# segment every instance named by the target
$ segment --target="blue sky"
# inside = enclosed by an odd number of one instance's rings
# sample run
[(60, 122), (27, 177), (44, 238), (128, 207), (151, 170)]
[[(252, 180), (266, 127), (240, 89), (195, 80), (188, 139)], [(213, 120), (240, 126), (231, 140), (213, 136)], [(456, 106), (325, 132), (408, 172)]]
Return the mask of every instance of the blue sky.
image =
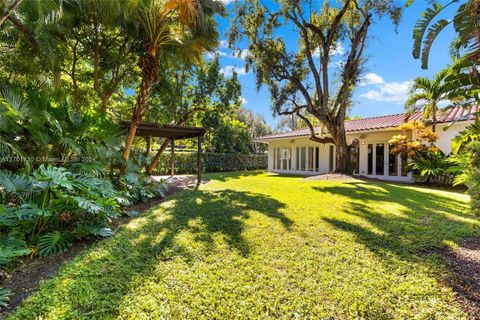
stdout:
[[(428, 6), (427, 1), (417, 0), (411, 7), (406, 9), (396, 33), (394, 27), (388, 18), (381, 20), (371, 27), (367, 53), (368, 60), (366, 67), (363, 84), (356, 89), (353, 99), (354, 103), (350, 115), (366, 117), (390, 114), (403, 112), (403, 105), (408, 87), (409, 81), (419, 76), (430, 77), (450, 63), (449, 50), (449, 45), (454, 36), (453, 30), (445, 30), (437, 39), (431, 52), (429, 70), (422, 70), (420, 61), (412, 58), (411, 49), (413, 44), (412, 35), (413, 26), (422, 13)], [(242, 96), (244, 100), (244, 107), (262, 115), (271, 126), (275, 127), (277, 119), (273, 117), (270, 105), (270, 96), (266, 87), (257, 92), (254, 75), (243, 70), (244, 62), (241, 58), (234, 57), (228, 48), (222, 45), (219, 49), (220, 61), (225, 75), (229, 76), (234, 68), (238, 72), (242, 87)], [(220, 27), (221, 39), (226, 39), (226, 33), (230, 25), (230, 17), (224, 18), (218, 17)], [(286, 44), (295, 46), (297, 41), (292, 27), (292, 31), (285, 30), (285, 39), (290, 39)], [(453, 17), (454, 7), (453, 7), (445, 11), (442, 17), (447, 18)], [(339, 62), (342, 58), (341, 53), (333, 57)], [(226, 4), (228, 8), (232, 9), (232, 4)], [(222, 0), (229, 3), (229, 0)]]

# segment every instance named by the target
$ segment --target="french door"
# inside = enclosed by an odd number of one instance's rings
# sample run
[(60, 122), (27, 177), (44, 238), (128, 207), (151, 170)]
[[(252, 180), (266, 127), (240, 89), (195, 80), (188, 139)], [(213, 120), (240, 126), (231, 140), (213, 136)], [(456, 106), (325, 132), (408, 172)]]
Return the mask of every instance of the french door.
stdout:
[(384, 143), (375, 143), (371, 144), (368, 144), (367, 175), (378, 176), (400, 176), (404, 177), (408, 175), (408, 166), (407, 168), (408, 161), (404, 158), (399, 155), (394, 155), (390, 153), (391, 145)]

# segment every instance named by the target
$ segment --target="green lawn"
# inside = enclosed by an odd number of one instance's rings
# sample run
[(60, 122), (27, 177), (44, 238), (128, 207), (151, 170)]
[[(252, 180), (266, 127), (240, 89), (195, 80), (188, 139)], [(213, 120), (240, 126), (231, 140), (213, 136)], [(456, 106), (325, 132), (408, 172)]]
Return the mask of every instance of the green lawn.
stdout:
[(458, 193), (378, 182), (364, 182), (306, 181), (301, 178), (260, 173), (209, 174), (210, 182), (197, 191), (188, 191), (174, 195), (161, 205), (126, 225), (113, 237), (102, 242), (65, 266), (57, 277), (43, 283), (40, 290), (18, 308), (11, 319), (108, 319), (189, 318), (193, 319), (234, 318), (423, 319), (460, 319), (464, 317), (457, 307), (450, 289), (438, 283), (446, 271), (444, 261), (434, 253), (436, 248), (458, 244), (462, 239), (480, 234), (480, 222), (468, 213), (467, 196)]

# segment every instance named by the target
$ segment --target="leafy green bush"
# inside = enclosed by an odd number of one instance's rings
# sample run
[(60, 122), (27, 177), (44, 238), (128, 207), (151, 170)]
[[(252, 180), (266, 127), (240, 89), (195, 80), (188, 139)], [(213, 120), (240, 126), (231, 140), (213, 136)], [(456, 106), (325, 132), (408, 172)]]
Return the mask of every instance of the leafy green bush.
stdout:
[(113, 231), (109, 227), (109, 223), (115, 218), (123, 214), (121, 207), (139, 201), (145, 201), (156, 196), (164, 196), (166, 189), (165, 185), (146, 180), (139, 175), (131, 172), (122, 179), (123, 183), (121, 190), (117, 190), (111, 181), (94, 176), (94, 172), (88, 173), (82, 172), (76, 173), (62, 167), (56, 167), (49, 165), (39, 165), (41, 166), (30, 174), (13, 173), (5, 170), (0, 170), (0, 267), (7, 268), (19, 257), (33, 253), (42, 257), (57, 254), (64, 252), (75, 238), (79, 238), (95, 236), (104, 237), (112, 235)]
[(455, 156), (453, 160), (457, 166), (456, 170), (462, 173), (457, 177), (455, 184), (464, 184), (468, 187), (468, 191), (467, 191), (471, 198), (471, 209), (478, 215), (480, 215), (480, 141), (474, 141), (467, 145), (462, 153)]
[[(266, 169), (268, 165), (267, 154), (250, 154), (228, 153), (207, 153), (202, 154), (203, 167), (205, 172), (215, 172), (238, 171)], [(179, 152), (175, 154), (175, 172), (178, 174), (193, 174), (197, 172), (197, 153)], [(166, 153), (162, 155), (162, 156), (156, 171), (156, 174), (170, 174), (170, 154)]]
[(71, 238), (69, 234), (65, 233), (62, 233), (58, 231), (54, 231), (46, 234), (40, 237), (39, 241), (37, 246), (38, 250), (37, 254), (42, 257), (50, 256), (55, 255), (62, 253), (67, 250), (71, 242)]
[(452, 168), (453, 164), (443, 152), (439, 151), (429, 151), (428, 150), (417, 153), (411, 160), (410, 166), (413, 170), (414, 176), (417, 181), (441, 185), (452, 185), (457, 174)]

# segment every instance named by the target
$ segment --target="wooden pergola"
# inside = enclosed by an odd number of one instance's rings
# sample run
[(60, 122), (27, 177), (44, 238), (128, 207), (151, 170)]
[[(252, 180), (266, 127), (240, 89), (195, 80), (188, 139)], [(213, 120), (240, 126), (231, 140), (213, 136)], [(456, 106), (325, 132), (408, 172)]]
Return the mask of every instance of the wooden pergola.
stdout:
[[(206, 132), (206, 129), (202, 127), (175, 126), (171, 125), (160, 126), (155, 123), (149, 122), (140, 122), (137, 128), (136, 135), (146, 138), (147, 150), (147, 155), (150, 151), (151, 137), (157, 137), (171, 139), (171, 149), (170, 164), (171, 176), (174, 176), (175, 172), (175, 140), (182, 140), (196, 137), (198, 139), (197, 158), (197, 182), (200, 183), (202, 176), (202, 163), (201, 159), (202, 145), (202, 140)], [(121, 128), (128, 130), (132, 121), (122, 121), (120, 124)]]

